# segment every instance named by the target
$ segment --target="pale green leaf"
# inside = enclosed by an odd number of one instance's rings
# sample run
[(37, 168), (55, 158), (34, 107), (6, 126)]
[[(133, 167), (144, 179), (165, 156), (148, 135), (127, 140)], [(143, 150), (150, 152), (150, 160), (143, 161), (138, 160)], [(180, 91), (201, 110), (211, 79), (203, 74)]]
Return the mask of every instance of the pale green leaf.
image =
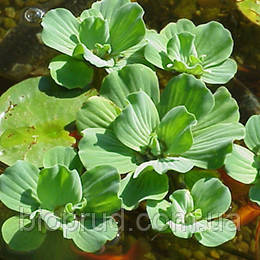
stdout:
[(69, 10), (61, 8), (57, 8), (49, 11), (45, 14), (42, 20), (41, 24), (43, 28), (42, 34), (41, 36), (44, 44), (61, 52), (70, 56), (72, 56), (74, 50), (78, 43), (78, 37), (79, 25), (80, 25), (78, 20)]
[(197, 181), (193, 186), (191, 192), (194, 202), (194, 209), (201, 209), (202, 213), (202, 218), (210, 220), (221, 216), (228, 210), (231, 204), (231, 194), (229, 190), (219, 179), (215, 178), (204, 178)]
[(179, 106), (170, 110), (162, 119), (156, 131), (159, 139), (161, 141), (165, 144), (166, 148), (165, 149), (165, 153), (170, 155), (179, 154), (184, 152), (188, 150), (192, 145), (193, 140), (191, 132), (191, 128), (196, 122), (195, 117), (187, 111), (184, 106)]
[(39, 200), (37, 194), (37, 184), (39, 176), (39, 171), (36, 167), (29, 163), (24, 161), (17, 161), (14, 165), (6, 169), (2, 175), (0, 175), (0, 198), (1, 202), (11, 209), (20, 212), (26, 213), (30, 213), (39, 207)]
[(93, 129), (87, 129), (83, 132), (84, 136), (81, 140), (79, 144), (79, 155), (82, 162), (85, 167), (89, 170), (97, 166), (105, 165), (109, 165), (117, 169), (120, 174), (126, 173), (134, 170), (137, 166), (135, 162), (135, 153), (120, 142), (115, 136), (112, 131), (104, 129), (97, 128)]
[(83, 174), (81, 178), (82, 182), (83, 190), (83, 194), (87, 201), (87, 207), (83, 210), (88, 213), (94, 213), (99, 214), (103, 213), (110, 214), (114, 213), (121, 208), (121, 201), (118, 197), (119, 188), (120, 182), (120, 176), (115, 168), (108, 166), (99, 166)]
[(77, 127), (80, 132), (86, 129), (87, 128), (108, 128), (110, 125), (120, 113), (121, 112), (120, 108), (115, 105), (114, 103), (109, 100), (102, 97), (95, 96), (90, 98), (87, 102), (83, 104), (82, 108), (79, 111), (77, 115), (76, 123)]
[(252, 152), (245, 148), (241, 146), (234, 144), (233, 146), (233, 150), (231, 154), (227, 155), (225, 162), (225, 167), (229, 176), (238, 181), (246, 184), (250, 184), (250, 183), (254, 182), (258, 174), (258, 170), (254, 166), (254, 155)]
[(132, 93), (137, 92), (141, 90), (145, 92), (150, 97), (156, 105), (159, 101), (159, 86), (158, 79), (155, 73), (149, 68), (143, 65), (139, 64), (134, 64), (132, 65), (128, 65), (120, 70), (119, 71), (115, 71), (111, 73), (105, 77), (101, 87), (100, 94), (105, 97), (113, 101), (117, 105), (121, 108), (125, 107), (127, 103), (127, 96)]
[(168, 84), (164, 90), (161, 97), (161, 101), (159, 106), (160, 116), (162, 117), (169, 111), (173, 108), (177, 106), (184, 105), (189, 112), (195, 115), (196, 119), (198, 120), (210, 111), (214, 105), (214, 101), (213, 96), (210, 91), (203, 82), (197, 79), (193, 76), (188, 74), (181, 74), (181, 75), (174, 77)]
[(82, 197), (82, 188), (80, 178), (78, 173), (75, 169), (71, 171), (65, 167), (58, 165), (60, 166), (55, 166), (51, 168), (46, 168), (41, 170), (38, 182), (37, 189), (37, 193), (39, 198), (41, 202), (41, 207), (49, 210), (53, 210), (60, 206), (64, 206), (68, 203), (76, 203), (80, 201)]
[(131, 210), (138, 206), (141, 201), (148, 200), (161, 200), (165, 197), (168, 192), (168, 178), (166, 174), (160, 175), (153, 171), (146, 171), (141, 175), (137, 178), (133, 178), (133, 174), (128, 174), (125, 178), (121, 180), (120, 196), (122, 199), (122, 207), (127, 210)]
[(141, 151), (141, 148), (147, 146), (150, 140), (150, 136), (154, 129), (158, 126), (159, 122), (159, 116), (156, 108), (153, 102), (145, 92), (141, 91), (136, 93), (130, 94), (128, 97), (129, 105), (122, 110), (122, 112), (116, 119), (113, 123), (113, 128), (114, 132), (117, 137), (123, 144), (132, 149), (137, 151)]
[(221, 219), (215, 220), (211, 222), (208, 222), (207, 226), (207, 230), (195, 234), (195, 238), (203, 245), (209, 247), (216, 247), (234, 238), (236, 234), (236, 227), (232, 220), (225, 219)]
[[(56, 83), (69, 89), (79, 88), (83, 88), (87, 86), (88, 84), (92, 82), (93, 76), (93, 70), (85, 61), (76, 59), (66, 55), (61, 55), (57, 56), (53, 59), (52, 60), (49, 65), (50, 73), (52, 77), (55, 81)], [(76, 77), (74, 76), (77, 75)]]
[(251, 116), (246, 124), (246, 135), (244, 140), (248, 148), (252, 150), (255, 154), (260, 155), (260, 115), (253, 115), (255, 116)]
[(34, 224), (28, 219), (24, 219), (17, 216), (14, 216), (5, 221), (5, 222), (2, 227), (2, 235), (4, 240), (12, 250), (19, 251), (28, 252), (36, 249), (41, 246), (41, 245), (44, 241), (46, 236), (46, 232), (45, 234), (37, 230)]

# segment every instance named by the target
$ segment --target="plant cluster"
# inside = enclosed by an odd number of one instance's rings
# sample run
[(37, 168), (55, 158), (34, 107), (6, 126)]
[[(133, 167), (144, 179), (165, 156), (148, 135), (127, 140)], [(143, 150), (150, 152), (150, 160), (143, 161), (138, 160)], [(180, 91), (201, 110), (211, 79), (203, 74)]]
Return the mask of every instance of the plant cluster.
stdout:
[[(42, 21), (42, 39), (45, 44), (63, 53), (50, 62), (50, 77), (29, 79), (9, 89), (0, 99), (1, 120), (0, 124), (1, 134), (0, 138), (1, 160), (11, 166), (0, 176), (0, 200), (10, 209), (23, 213), (22, 218), (16, 216), (9, 219), (2, 226), (3, 239), (11, 248), (20, 251), (35, 250), (44, 241), (47, 231), (61, 230), (65, 239), (72, 239), (79, 248), (88, 252), (96, 252), (108, 241), (116, 237), (118, 230), (113, 214), (120, 209), (135, 210), (141, 201), (146, 201), (146, 207), (153, 229), (183, 238), (195, 237), (201, 244), (211, 247), (217, 246), (234, 238), (236, 231), (235, 223), (223, 217), (232, 203), (230, 191), (217, 177), (201, 174), (206, 169), (218, 169), (225, 164), (231, 177), (246, 183), (257, 183), (251, 188), (250, 198), (260, 204), (257, 179), (260, 167), (260, 116), (252, 116), (245, 128), (239, 121), (239, 108), (226, 87), (220, 87), (213, 93), (204, 83), (222, 84), (229, 81), (237, 71), (236, 63), (230, 58), (233, 42), (230, 32), (216, 21), (197, 26), (185, 18), (168, 25), (159, 33), (147, 29), (143, 20), (143, 11), (139, 4), (124, 0), (103, 0), (95, 3), (78, 17), (64, 9), (55, 9), (47, 12)], [(161, 93), (155, 67), (178, 74), (171, 79)], [(90, 88), (95, 68), (104, 68), (107, 72), (98, 91)], [(174, 183), (174, 190), (169, 188), (169, 181), (175, 174), (184, 179), (185, 189), (179, 189), (178, 183)], [(240, 140), (245, 137), (246, 144), (251, 151), (232, 143), (236, 140)], [(81, 139), (73, 149), (75, 127)]]

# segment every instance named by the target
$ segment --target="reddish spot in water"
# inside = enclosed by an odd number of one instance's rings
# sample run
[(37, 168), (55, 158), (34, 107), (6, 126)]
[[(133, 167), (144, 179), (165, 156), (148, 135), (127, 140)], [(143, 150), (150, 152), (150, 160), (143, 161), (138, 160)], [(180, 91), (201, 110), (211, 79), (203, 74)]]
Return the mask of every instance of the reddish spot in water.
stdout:
[(73, 145), (74, 148), (77, 148), (78, 146), (78, 144), (82, 137), (82, 135), (80, 135), (80, 133), (76, 130), (72, 130), (74, 131), (71, 131), (69, 135), (72, 137), (74, 137), (76, 139), (76, 143), (74, 144)]
[(249, 188), (250, 190), (250, 185), (247, 185), (237, 181), (228, 176), (225, 170), (223, 169), (219, 169), (218, 171), (221, 175), (221, 179), (225, 185), (229, 187), (231, 191), (232, 197), (234, 200), (238, 200), (244, 198), (248, 196)]

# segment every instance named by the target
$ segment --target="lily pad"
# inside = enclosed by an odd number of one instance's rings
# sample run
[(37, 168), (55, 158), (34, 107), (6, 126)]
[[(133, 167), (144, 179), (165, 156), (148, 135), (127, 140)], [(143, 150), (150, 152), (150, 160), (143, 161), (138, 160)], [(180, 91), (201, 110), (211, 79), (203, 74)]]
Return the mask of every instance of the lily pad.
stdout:
[(12, 87), (0, 97), (0, 160), (8, 165), (13, 164), (18, 160), (25, 160), (31, 162), (36, 166), (41, 167), (44, 153), (51, 148), (57, 146), (71, 146), (75, 141), (74, 137), (69, 136), (69, 132), (64, 129), (76, 119), (76, 114), (84, 102), (91, 96), (95, 95), (97, 91), (91, 90), (85, 92), (82, 90), (67, 90), (56, 85), (50, 78), (46, 77), (41, 78), (39, 77), (26, 80)]

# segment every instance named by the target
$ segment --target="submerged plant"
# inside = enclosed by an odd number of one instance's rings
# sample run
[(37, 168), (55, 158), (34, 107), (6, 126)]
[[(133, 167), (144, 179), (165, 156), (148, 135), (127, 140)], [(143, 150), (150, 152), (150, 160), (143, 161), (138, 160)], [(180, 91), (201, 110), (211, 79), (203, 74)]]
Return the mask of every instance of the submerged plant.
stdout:
[(153, 201), (148, 201), (147, 206), (147, 211), (153, 227), (153, 229), (160, 231), (171, 231), (175, 236), (183, 238), (189, 238), (193, 236), (202, 244), (209, 247), (214, 247), (226, 242), (234, 238), (236, 233), (236, 226), (232, 221), (221, 217), (229, 208), (231, 204), (231, 194), (227, 187), (222, 184), (221, 181), (215, 178), (207, 179), (203, 178), (196, 182), (192, 188), (191, 191), (183, 189), (175, 191), (169, 198), (171, 202), (164, 200), (159, 202)]
[(98, 251), (107, 240), (112, 240), (117, 234), (118, 230), (117, 225), (111, 214), (121, 208), (121, 202), (118, 197), (119, 183), (119, 175), (115, 169), (109, 166), (98, 167), (85, 173), (80, 178), (77, 168), (81, 166), (76, 159), (77, 155), (72, 148), (57, 147), (49, 151), (44, 158), (44, 163), (47, 167), (40, 170), (31, 164), (25, 161), (18, 161), (12, 166), (8, 168), (0, 177), (0, 199), (7, 207), (22, 214), (10, 218), (2, 225), (2, 232), (4, 240), (12, 249), (20, 251), (30, 251), (39, 247), (43, 242), (46, 236), (46, 231), (62, 230), (64, 239), (72, 239), (77, 246), (84, 251), (93, 252)]
[(260, 181), (259, 177), (260, 169), (260, 115), (255, 115), (250, 117), (245, 127), (246, 129), (246, 133), (244, 141), (247, 147), (247, 148), (240, 145), (234, 144), (233, 150), (232, 154), (228, 155), (226, 159), (225, 164), (226, 169), (229, 176), (238, 181), (247, 184), (253, 184), (250, 189), (249, 196), (251, 201), (255, 202), (260, 206)]
[(145, 58), (151, 63), (157, 67), (167, 70), (179, 72), (184, 72), (192, 74), (198, 77), (206, 83), (217, 84), (222, 84), (226, 83), (233, 77), (236, 72), (237, 68), (236, 62), (229, 58), (232, 52), (233, 46), (233, 41), (230, 32), (217, 22), (211, 22), (197, 26), (197, 27), (190, 21), (186, 19), (181, 19), (174, 23), (168, 24), (159, 34), (152, 30), (147, 32), (148, 45), (145, 48)]
[[(51, 61), (49, 68), (53, 79), (59, 84), (69, 88), (85, 87), (92, 79), (93, 71), (89, 64), (99, 67), (109, 69), (117, 66), (117, 63), (126, 58), (133, 52), (135, 52), (145, 35), (145, 25), (142, 17), (144, 13), (140, 5), (136, 3), (131, 3), (130, 0), (103, 0), (94, 3), (90, 9), (86, 10), (77, 18), (68, 10), (59, 8), (49, 11), (44, 17), (42, 23), (43, 28), (42, 37), (43, 42), (48, 46), (66, 54), (58, 56)], [(73, 77), (76, 73), (77, 77)]]

